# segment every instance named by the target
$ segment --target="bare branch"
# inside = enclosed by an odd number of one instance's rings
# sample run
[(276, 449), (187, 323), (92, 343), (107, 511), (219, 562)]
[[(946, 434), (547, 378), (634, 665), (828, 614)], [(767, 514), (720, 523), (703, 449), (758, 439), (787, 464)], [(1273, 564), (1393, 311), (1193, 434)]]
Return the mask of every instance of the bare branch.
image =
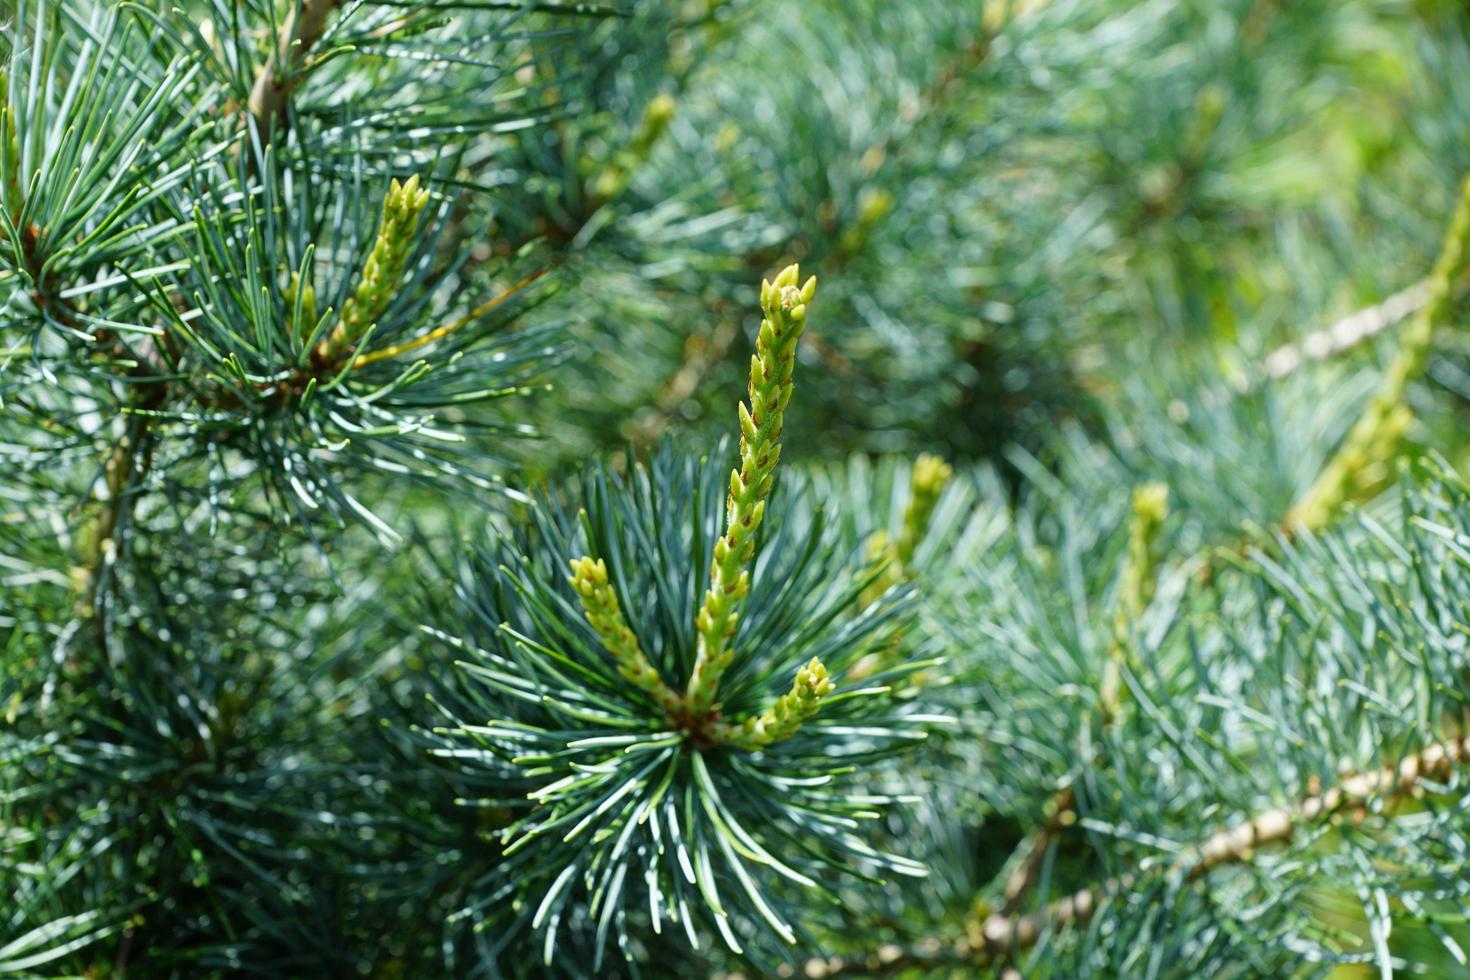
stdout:
[(1392, 295), (1379, 304), (1359, 310), (1326, 328), (1312, 333), (1299, 342), (1287, 344), (1274, 350), (1264, 361), (1266, 376), (1274, 379), (1288, 375), (1310, 360), (1322, 360), (1347, 350), (1395, 325), (1417, 312), (1429, 300), (1430, 282), (1426, 279)]

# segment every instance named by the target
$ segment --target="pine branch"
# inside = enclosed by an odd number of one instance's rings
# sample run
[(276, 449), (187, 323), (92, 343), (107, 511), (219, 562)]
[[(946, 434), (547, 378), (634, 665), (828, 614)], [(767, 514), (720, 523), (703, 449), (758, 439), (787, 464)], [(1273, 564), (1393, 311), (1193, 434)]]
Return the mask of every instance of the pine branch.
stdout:
[[(1134, 490), (1127, 553), (1121, 576), (1121, 588), (1105, 672), (1099, 688), (1098, 724), (1104, 729), (1113, 723), (1123, 705), (1122, 672), (1132, 640), (1130, 634), (1153, 592), (1160, 558), (1156, 550), (1159, 530), (1168, 513), (1168, 489), (1163, 484), (1147, 484)], [(1052, 843), (1077, 821), (1077, 797), (1074, 783), (1069, 782), (1055, 793), (1047, 805), (1042, 826), (1018, 847), (1018, 857), (1007, 863), (1015, 866), (1003, 885), (1001, 914), (1010, 915), (1020, 908), (1037, 879)]]
[(804, 974), (812, 978), (868, 974), (890, 974), (915, 967), (980, 966), (1034, 947), (1044, 934), (1088, 922), (1109, 898), (1137, 884), (1146, 874), (1180, 877), (1193, 883), (1221, 866), (1252, 861), (1263, 847), (1288, 842), (1298, 829), (1351, 812), (1361, 812), (1373, 799), (1400, 800), (1413, 796), (1423, 782), (1445, 779), (1454, 768), (1470, 764), (1470, 735), (1428, 747), (1396, 764), (1373, 771), (1345, 776), (1337, 786), (1324, 793), (1309, 794), (1296, 803), (1269, 810), (1211, 834), (1162, 869), (1126, 874), (1057, 899), (1038, 911), (1020, 916), (998, 912), (971, 924), (965, 937), (951, 941), (929, 940), (906, 947), (886, 947), (864, 961), (808, 960)]
[[(1466, 242), (1470, 237), (1470, 178), (1465, 179), (1457, 208), (1447, 228), (1440, 257), (1431, 276), (1429, 294), (1379, 390), (1340, 452), (1329, 461), (1311, 491), (1283, 519), (1285, 534), (1299, 522), (1318, 529), (1327, 523), (1350, 495), (1349, 487), (1371, 463), (1391, 458), (1407, 424), (1400, 402), (1405, 384), (1422, 366), (1434, 328), (1443, 316), (1450, 299), (1451, 284), (1462, 263)], [(1119, 707), (1121, 659), (1128, 620), (1141, 612), (1143, 585), (1156, 558), (1151, 557), (1149, 540), (1163, 514), (1162, 502), (1144, 498), (1142, 488), (1134, 501), (1134, 520), (1129, 537), (1129, 559), (1124, 574), (1123, 602), (1118, 611), (1106, 674), (1101, 689), (1102, 723), (1107, 726)], [(1048, 803), (1041, 827), (1020, 845), (1002, 890), (1003, 900), (998, 916), (1009, 916), (1019, 909), (1036, 881), (1051, 843), (1076, 821), (1076, 794), (1071, 784), (1060, 789)], [(1244, 543), (1225, 551), (1232, 554), (1244, 547)]]
[[(1466, 177), (1456, 209), (1446, 229), (1441, 253), (1428, 283), (1425, 301), (1374, 397), (1343, 446), (1322, 471), (1312, 489), (1282, 518), (1282, 533), (1287, 534), (1299, 523), (1317, 529), (1328, 523), (1352, 494), (1351, 487), (1368, 467), (1393, 457), (1407, 424), (1407, 409), (1400, 405), (1405, 384), (1422, 368), (1434, 328), (1443, 317), (1450, 300), (1451, 283), (1461, 266), (1470, 230), (1470, 177)], [(1101, 690), (1101, 723), (1108, 726), (1119, 707), (1121, 670), (1127, 624), (1141, 612), (1145, 587), (1158, 557), (1151, 555), (1151, 539), (1168, 508), (1163, 497), (1154, 498), (1160, 489), (1140, 488), (1134, 499), (1134, 517), (1129, 534), (1129, 559), (1125, 567), (1123, 593)], [(1038, 876), (1051, 843), (1076, 821), (1076, 795), (1073, 787), (1067, 784), (1049, 800), (1041, 826), (1019, 846), (1002, 890), (1001, 915), (1010, 915), (1020, 908)], [(1242, 554), (1251, 542), (1243, 539), (1232, 546), (1212, 549), (1212, 554)], [(1202, 574), (1209, 575), (1209, 563), (1200, 563)]]
[[(1157, 973), (1204, 975), (1366, 955), (1311, 900), (1360, 890), (1374, 957), (1421, 959), (1397, 926), (1414, 919), (1457, 955), (1462, 786), (1470, 750), (1463, 710), (1467, 488), (1449, 475), (1408, 471), (1441, 492), (1406, 496), (1402, 530), (1375, 523), (1387, 500), (1342, 534), (1292, 536), (1279, 525), (1361, 406), (1359, 380), (1329, 392), (1300, 376), (1222, 405), (1169, 372), (1178, 345), (1146, 334), (1152, 361), (1099, 412), (1002, 475), (933, 459), (848, 462), (847, 483), (780, 462), (795, 354), (820, 356), (821, 456), (917, 443), (1000, 446), (1024, 414), (1039, 440), (1076, 396), (1032, 398), (1039, 379), (1086, 372), (1099, 327), (1138, 320), (1256, 339), (1234, 311), (1281, 312), (1292, 277), (1358, 251), (1360, 223), (1331, 225), (1311, 181), (1359, 167), (1376, 202), (1434, 166), (1368, 127), (1342, 160), (1304, 166), (1286, 133), (1357, 65), (1320, 54), (1379, 15), (1264, 3), (1219, 17), (1168, 3), (1120, 31), (1108, 12), (1042, 1), (825, 5), (754, 25), (759, 42), (696, 74), (693, 54), (732, 30), (744, 5), (700, 0), (671, 12), (508, 0), (260, 0), (164, 6), (36, 0), (13, 18), (0, 130), (0, 458), (16, 473), (0, 525), (0, 888), (10, 896), (0, 971), (186, 973), (224, 962), (317, 975), (704, 972), (729, 964), (766, 976), (829, 941), (859, 961), (815, 960), (806, 973), (1119, 973), (1151, 956)], [(571, 428), (592, 398), (608, 428), (653, 442), (741, 333), (715, 297), (702, 345), (674, 328), (747, 259), (767, 267), (794, 221), (790, 254), (822, 273), (861, 263), (827, 346), (810, 329), (794, 267), (766, 289), (734, 480), (726, 450), (635, 452), (524, 496), (497, 440), (525, 430), (493, 409), (562, 354), (559, 323), (613, 324), (587, 361), (627, 354), (630, 380), (573, 392), (553, 415)], [(1322, 505), (1331, 524), (1403, 455), (1408, 397), (1420, 406), (1427, 336), (1416, 319)], [(1163, 477), (1176, 500), (1170, 540), (1260, 544), (1264, 557), (1200, 590), (1181, 560), (1155, 597), (1164, 502), (1139, 495), (1121, 563), (1120, 488)], [(1460, 79), (1417, 70), (1404, 18), (1369, 77)], [(1429, 287), (1332, 332), (1333, 344), (1434, 305)], [(999, 825), (1019, 816), (1031, 837), (984, 887)], [(423, 528), (391, 556), (346, 525), (360, 518), (388, 540), (396, 517)], [(1415, 90), (1415, 130), (1436, 140), (1455, 110)], [(411, 172), (435, 182), (433, 208), (396, 182), (380, 216), (372, 188)], [(1448, 402), (1422, 419), (1448, 454), (1462, 454)], [(740, 122), (785, 131), (734, 154)], [(511, 327), (511, 311), (545, 301), (541, 331)], [(563, 289), (530, 286), (579, 251)], [(1470, 386), (1446, 351), (1434, 380)], [(485, 506), (442, 496), (452, 486), (487, 490)], [(380, 755), (379, 723), (408, 751)]]
[[(620, 475), (594, 467), (569, 489), (533, 500), (521, 532), (471, 549), (448, 602), (437, 584), (429, 604), (446, 608), (423, 628), (460, 660), (462, 684), (436, 692), (435, 701), (452, 724), (422, 732), (422, 745), (464, 778), (463, 805), (504, 807), (514, 816), (497, 828), (498, 855), (493, 872), (475, 883), (475, 904), (512, 936), (529, 929), (541, 937), (543, 962), (553, 963), (559, 942), (588, 943), (594, 970), (614, 947), (632, 957), (630, 929), (678, 922), (696, 947), (707, 929), (716, 930), (730, 951), (761, 963), (792, 944), (825, 898), (834, 871), (922, 876), (919, 864), (878, 849), (873, 821), (895, 800), (878, 786), (844, 787), (875, 772), (876, 763), (926, 739), (932, 719), (890, 695), (905, 675), (934, 666), (934, 660), (905, 657), (873, 683), (839, 690), (837, 680), (874, 649), (888, 647), (912, 625), (907, 593), (861, 605), (862, 574), (840, 534), (805, 502), (801, 478), (773, 495), (784, 412), (792, 395), (795, 350), (816, 286), (791, 266), (761, 288), (763, 319), (741, 421), (740, 468), (731, 473), (714, 458), (663, 450)], [(740, 662), (720, 680), (710, 663), (730, 665), (738, 601)], [(690, 615), (703, 568), (714, 569), (697, 618)], [(753, 578), (756, 533), (770, 557)], [(682, 699), (664, 681), (671, 676), (692, 679)], [(721, 623), (722, 657), (703, 643)]]
[[(1344, 808), (1360, 808), (1376, 796), (1399, 800), (1413, 795), (1423, 780), (1439, 780), (1470, 759), (1470, 735), (1432, 746), (1394, 765), (1371, 772), (1351, 775), (1325, 794), (1309, 795), (1295, 804), (1270, 810), (1211, 835), (1169, 866), (1168, 872), (1194, 882), (1218, 866), (1251, 861), (1260, 847), (1287, 841), (1301, 826), (1338, 815)], [(1033, 946), (1045, 930), (1088, 921), (1106, 897), (1130, 886), (1138, 874), (1121, 877), (1059, 899), (1038, 912), (1020, 917), (993, 915), (980, 924), (980, 942), (964, 941), (954, 946), (959, 955), (986, 960)]]
[[(131, 383), (127, 394), (125, 432), (105, 454), (101, 467), (101, 484), (106, 490), (94, 517), (77, 532), (80, 548), (72, 574), (78, 594), (75, 611), (79, 618), (92, 621), (98, 646), (106, 642), (106, 625), (99, 606), (102, 584), (117, 555), (117, 536), (132, 505), (137, 483), (150, 469), (155, 441), (152, 428), (156, 410), (165, 399), (168, 385), (154, 377), (162, 369), (157, 345), (150, 338), (140, 353), (118, 343), (107, 355), (124, 366)], [(46, 230), (30, 220), (16, 113), (9, 100), (10, 72), (0, 68), (0, 204), (14, 240), (17, 261), (32, 281), (32, 301), (58, 324), (84, 337), (89, 334), (73, 303), (67, 299), (53, 262), (55, 250), (46, 248)], [(109, 330), (90, 332), (93, 344), (102, 349), (115, 339)]]
[[(721, 720), (715, 700), (719, 679), (734, 656), (730, 645), (737, 627), (736, 605), (749, 593), (756, 534), (761, 526), (780, 455), (784, 413), (792, 394), (795, 351), (806, 320), (806, 307), (815, 296), (815, 276), (798, 288), (799, 272), (793, 264), (782, 271), (773, 282), (762, 282), (763, 319), (751, 368), (748, 405), (739, 405), (741, 468), (731, 473), (726, 512), (727, 533), (717, 541), (711, 568), (711, 584), (695, 620), (698, 639), (696, 660), (684, 698), (674, 695), (642, 650), (625, 620), (603, 562), (584, 557), (574, 560), (572, 581), (588, 619), (617, 665), (618, 672), (663, 708), (669, 725), (687, 732), (691, 738), (753, 752), (790, 737), (819, 710), (822, 699), (835, 689), (824, 665), (815, 656), (797, 670), (791, 689), (766, 710), (734, 723)], [(934, 503), (927, 495), (920, 495), (924, 522)], [(948, 474), (930, 465), (924, 471), (944, 480)]]

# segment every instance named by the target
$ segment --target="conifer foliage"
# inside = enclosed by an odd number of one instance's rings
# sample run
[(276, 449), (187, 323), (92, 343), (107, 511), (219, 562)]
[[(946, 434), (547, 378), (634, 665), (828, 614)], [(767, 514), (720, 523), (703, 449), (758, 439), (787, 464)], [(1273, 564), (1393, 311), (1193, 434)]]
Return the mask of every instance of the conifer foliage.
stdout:
[(308, 0), (13, 0), (0, 6), (0, 975), (62, 977), (1451, 976), (1470, 970), (1464, 842), (1470, 835), (1470, 357), (1470, 15), (1460, 3), (1374, 0), (818, 1)]

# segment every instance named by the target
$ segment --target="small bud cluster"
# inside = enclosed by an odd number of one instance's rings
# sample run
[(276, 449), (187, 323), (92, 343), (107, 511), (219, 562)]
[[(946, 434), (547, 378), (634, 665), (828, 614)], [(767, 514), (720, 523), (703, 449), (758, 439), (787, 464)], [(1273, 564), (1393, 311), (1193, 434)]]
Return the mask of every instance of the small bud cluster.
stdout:
[(835, 689), (824, 665), (815, 657), (798, 670), (790, 692), (784, 695), (769, 709), (757, 716), (747, 718), (738, 724), (716, 726), (716, 736), (718, 740), (733, 747), (754, 752), (776, 742), (792, 737), (804, 722), (816, 714), (823, 699)]
[[(287, 306), (289, 323), (292, 334), (298, 336), (309, 335), (318, 322), (319, 318), (315, 289), (309, 280), (303, 283), (298, 273), (293, 273), (290, 284), (283, 296)], [(298, 320), (295, 312), (298, 296), (300, 301), (300, 315)]]
[(24, 204), (24, 196), (21, 174), (21, 154), (17, 127), (13, 108), (9, 105), (8, 94), (9, 80), (7, 72), (0, 71), (0, 195), (3, 199), (3, 206), (12, 223), (19, 222)]
[(1127, 551), (1121, 575), (1120, 592), (1114, 616), (1113, 637), (1099, 690), (1102, 719), (1109, 720), (1116, 716), (1122, 706), (1124, 692), (1122, 671), (1124, 664), (1129, 662), (1134, 643), (1131, 635), (1155, 591), (1160, 557), (1158, 545), (1160, 530), (1169, 513), (1167, 484), (1150, 483), (1137, 487), (1133, 495)]
[(925, 534), (939, 497), (953, 475), (953, 468), (940, 457), (930, 454), (920, 454), (913, 466), (910, 498), (905, 509), (902, 529), (896, 547), (898, 560), (902, 569), (911, 563), (918, 544)]
[(863, 601), (870, 604), (890, 588), (908, 577), (915, 552), (927, 532), (933, 512), (944, 489), (953, 475), (953, 467), (940, 457), (926, 453), (919, 456), (913, 463), (909, 498), (905, 506), (902, 524), (897, 541), (893, 541), (885, 530), (874, 531), (867, 543), (868, 560), (875, 576), (864, 592)]
[(1155, 572), (1159, 558), (1156, 545), (1160, 528), (1169, 513), (1168, 486), (1158, 483), (1150, 483), (1137, 488), (1133, 496), (1127, 556), (1123, 577), (1120, 614), (1135, 620), (1142, 612), (1154, 592)]
[(399, 288), (403, 272), (413, 248), (419, 218), (429, 199), (429, 190), (421, 188), (418, 176), (414, 175), (402, 183), (394, 179), (385, 198), (380, 228), (355, 290), (345, 302), (337, 325), (318, 350), (322, 359), (330, 363), (357, 344), (387, 308)]
[(613, 657), (619, 674), (646, 694), (668, 714), (676, 714), (681, 700), (665, 683), (639, 646), (637, 639), (625, 620), (615, 592), (609, 583), (605, 561), (584, 557), (571, 562), (572, 574), (569, 580), (581, 601), (587, 620), (602, 640), (604, 647)]
[(816, 293), (815, 276), (798, 288), (799, 268), (794, 264), (785, 268), (773, 282), (762, 281), (761, 304), (765, 317), (761, 323), (749, 381), (749, 406), (739, 405), (741, 466), (732, 473), (727, 501), (727, 531), (715, 544), (710, 585), (695, 621), (698, 634), (696, 660), (686, 695), (689, 709), (697, 714), (713, 709), (720, 679), (732, 660), (732, 643), (738, 619), (736, 607), (749, 591), (749, 567), (779, 459), (784, 412), (793, 391), (793, 375), (797, 345), (806, 324), (806, 306)]
[(673, 96), (667, 93), (658, 93), (647, 105), (639, 128), (625, 148), (621, 149), (593, 183), (593, 191), (596, 197), (604, 201), (616, 198), (626, 190), (631, 175), (645, 162), (668, 128), (676, 114), (677, 104)]

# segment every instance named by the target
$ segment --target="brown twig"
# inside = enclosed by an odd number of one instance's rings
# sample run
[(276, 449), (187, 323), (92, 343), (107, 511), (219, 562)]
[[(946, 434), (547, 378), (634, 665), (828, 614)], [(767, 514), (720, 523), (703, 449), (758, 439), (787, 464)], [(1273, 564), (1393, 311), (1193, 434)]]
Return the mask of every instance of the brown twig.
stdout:
[(1012, 914), (1022, 906), (1026, 895), (1038, 878), (1047, 853), (1053, 843), (1067, 827), (1074, 825), (1077, 818), (1075, 789), (1069, 784), (1056, 792), (1047, 805), (1047, 815), (1043, 824), (1022, 846), (1026, 848), (1020, 862), (1007, 878), (1003, 888), (1002, 914)]
[(109, 452), (103, 464), (102, 481), (106, 488), (106, 494), (95, 520), (87, 530), (88, 539), (84, 543), (78, 577), (80, 593), (77, 603), (77, 614), (83, 618), (101, 620), (98, 609), (99, 591), (105, 570), (111, 567), (116, 557), (116, 535), (125, 518), (137, 479), (146, 474), (151, 464), (153, 447), (150, 415), (138, 414), (129, 418), (125, 433)]
[(99, 648), (106, 644), (101, 586), (117, 558), (117, 536), (129, 514), (138, 487), (152, 466), (156, 437), (155, 426), (160, 408), (167, 402), (172, 386), (157, 378), (168, 373), (178, 354), (167, 335), (158, 343), (147, 337), (137, 352), (119, 344), (113, 355), (118, 359), (133, 362), (126, 375), (130, 378), (123, 434), (104, 456), (101, 479), (106, 491), (95, 519), (84, 533), (75, 580), (79, 592), (75, 612), (81, 621), (90, 621)]
[(249, 99), (248, 107), (263, 145), (269, 143), (276, 128), (285, 124), (285, 111), (290, 93), (302, 76), (297, 72), (307, 55), (324, 34), (328, 17), (337, 5), (337, 0), (299, 0), (299, 4), (288, 15), (280, 30), (277, 44), (256, 76)]

